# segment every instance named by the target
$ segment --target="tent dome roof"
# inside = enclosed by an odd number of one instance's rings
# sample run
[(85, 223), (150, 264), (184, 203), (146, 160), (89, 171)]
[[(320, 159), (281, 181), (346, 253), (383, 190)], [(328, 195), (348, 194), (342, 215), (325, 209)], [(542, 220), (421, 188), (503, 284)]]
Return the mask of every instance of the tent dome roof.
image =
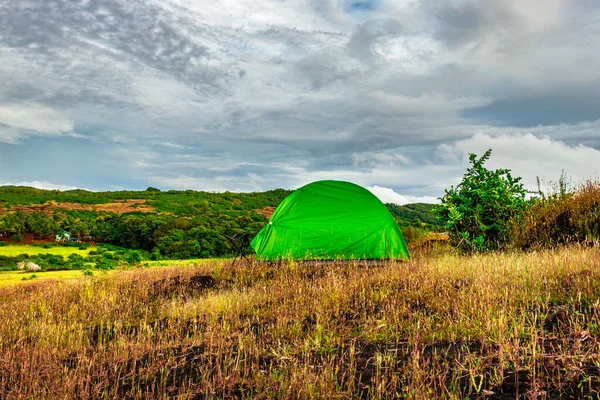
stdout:
[(288, 196), (277, 208), (264, 228), (256, 235), (251, 244), (255, 251), (259, 260), (304, 259), (409, 259), (409, 253), (399, 228), (386, 206), (367, 189), (349, 182), (328, 180), (311, 183), (298, 189)]

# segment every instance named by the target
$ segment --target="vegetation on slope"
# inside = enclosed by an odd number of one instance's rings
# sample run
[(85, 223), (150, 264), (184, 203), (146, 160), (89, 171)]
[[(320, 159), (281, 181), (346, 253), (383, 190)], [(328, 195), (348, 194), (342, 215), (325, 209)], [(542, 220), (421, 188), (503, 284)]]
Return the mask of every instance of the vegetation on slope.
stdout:
[(530, 202), (530, 206), (521, 218), (514, 220), (511, 233), (516, 247), (523, 249), (532, 249), (549, 248), (571, 244), (587, 245), (596, 245), (600, 239), (600, 181), (588, 181), (569, 190), (560, 190), (549, 195), (541, 195)]
[(397, 221), (401, 228), (404, 228), (410, 226), (418, 227), (425, 230), (435, 231), (444, 229), (444, 223), (437, 217), (433, 211), (435, 204), (417, 203), (402, 205), (387, 203), (386, 205), (388, 209)]
[[(244, 232), (255, 235), (266, 223), (270, 212), (291, 192), (282, 189), (255, 193), (212, 193), (187, 190), (162, 192), (149, 187), (146, 191), (90, 192), (82, 190), (66, 191), (51, 191), (22, 187), (0, 187), (0, 208), (5, 209), (5, 214), (0, 216), (0, 232), (20, 241), (26, 233), (34, 233), (38, 238), (50, 237), (67, 229), (74, 237), (93, 237), (95, 241), (108, 243), (132, 249), (138, 249), (150, 252), (153, 259), (171, 258), (176, 259), (217, 257), (232, 253), (224, 236)], [(435, 229), (431, 207), (417, 204), (401, 207), (388, 205), (401, 227), (413, 226), (420, 232)]]

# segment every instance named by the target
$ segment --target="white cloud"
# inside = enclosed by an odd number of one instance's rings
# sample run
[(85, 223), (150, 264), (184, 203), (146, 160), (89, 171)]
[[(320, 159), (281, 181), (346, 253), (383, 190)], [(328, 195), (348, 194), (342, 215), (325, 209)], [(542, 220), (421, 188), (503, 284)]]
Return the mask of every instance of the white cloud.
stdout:
[(455, 113), (461, 110), (478, 107), (482, 107), (492, 103), (494, 99), (488, 98), (465, 97), (450, 99), (438, 94), (434, 95), (426, 94), (414, 97), (401, 95), (390, 94), (380, 90), (366, 94), (368, 98), (378, 102), (382, 107), (389, 107), (391, 111), (397, 115), (406, 114), (426, 114)]
[(379, 186), (370, 186), (366, 188), (380, 199), (384, 203), (392, 203), (400, 205), (403, 205), (411, 203), (427, 203), (436, 204), (440, 202), (437, 198), (429, 196), (408, 196), (402, 195), (394, 191), (393, 189)]
[(35, 103), (22, 103), (20, 104), (0, 104), (0, 141), (4, 142), (13, 143), (21, 136), (31, 134), (51, 135), (72, 134), (73, 124), (71, 120), (55, 110)]
[(261, 187), (258, 184), (264, 182), (264, 178), (255, 173), (248, 173), (248, 177), (253, 190), (256, 191), (262, 191)]
[(19, 134), (19, 130), (11, 126), (1, 125), (0, 126), (0, 142), (9, 143), (17, 143), (20, 135)]
[(536, 176), (547, 180), (557, 181), (563, 171), (576, 182), (580, 182), (598, 177), (600, 173), (600, 151), (583, 145), (568, 145), (559, 140), (554, 140), (544, 135), (538, 136), (531, 133), (521, 134), (504, 134), (497, 136), (492, 136), (479, 133), (468, 139), (462, 140), (450, 145), (441, 145), (438, 150), (443, 158), (459, 161), (466, 165), (468, 153), (474, 153), (480, 156), (488, 149), (492, 148), (492, 155), (486, 166), (493, 169), (498, 168), (507, 168), (512, 170), (514, 176), (521, 176), (527, 187), (533, 190), (536, 186)]

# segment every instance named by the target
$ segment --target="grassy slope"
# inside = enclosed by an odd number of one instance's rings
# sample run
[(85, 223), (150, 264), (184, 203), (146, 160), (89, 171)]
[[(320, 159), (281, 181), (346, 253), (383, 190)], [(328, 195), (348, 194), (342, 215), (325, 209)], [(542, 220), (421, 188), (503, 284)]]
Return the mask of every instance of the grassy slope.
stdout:
[(22, 254), (27, 254), (31, 256), (42, 254), (60, 255), (66, 257), (73, 253), (81, 255), (82, 257), (86, 257), (93, 248), (89, 248), (84, 250), (80, 250), (75, 247), (62, 247), (60, 246), (48, 248), (44, 248), (39, 246), (23, 245), (12, 245), (0, 246), (0, 255), (5, 256), (16, 256)]
[(34, 282), (0, 289), (0, 398), (75, 398), (79, 397), (136, 398), (194, 397), (249, 398), (262, 394), (264, 398), (350, 398), (354, 396), (377, 398), (516, 398), (516, 393), (534, 398), (569, 396), (577, 398), (598, 393), (600, 359), (600, 250), (569, 249), (552, 252), (464, 257), (450, 255), (368, 267), (360, 264), (326, 265), (319, 263), (287, 264), (276, 267), (263, 264), (230, 266), (218, 261), (195, 266), (125, 271), (103, 277), (54, 283)]

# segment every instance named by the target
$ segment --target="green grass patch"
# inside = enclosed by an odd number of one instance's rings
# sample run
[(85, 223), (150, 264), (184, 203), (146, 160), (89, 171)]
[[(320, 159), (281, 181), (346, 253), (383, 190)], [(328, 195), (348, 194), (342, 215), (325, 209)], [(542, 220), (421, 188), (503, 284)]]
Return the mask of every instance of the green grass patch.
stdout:
[[(67, 270), (63, 271), (35, 272), (35, 281), (38, 282), (48, 280), (65, 280), (69, 279), (80, 278), (84, 276), (84, 271), (80, 270)], [(15, 272), (9, 271), (11, 272), (0, 272), (0, 287), (5, 286), (27, 282), (31, 281), (32, 272), (22, 271)]]
[(68, 247), (58, 246), (47, 248), (41, 246), (25, 245), (15, 245), (11, 244), (4, 246), (0, 246), (0, 255), (5, 256), (16, 256), (22, 254), (26, 254), (33, 256), (43, 254), (62, 255), (60, 256), (67, 257), (72, 254), (78, 254), (86, 258), (90, 251), (96, 249), (92, 247), (87, 249), (81, 250), (76, 247)]
[[(81, 278), (87, 276), (96, 276), (107, 273), (113, 273), (120, 272), (119, 270), (107, 271), (102, 271), (90, 268), (95, 265), (91, 263), (85, 263), (86, 269), (39, 272), (35, 272), (36, 277), (33, 279), (37, 282), (47, 280), (64, 280), (77, 278)], [(179, 267), (191, 267), (221, 263), (229, 264), (232, 260), (228, 259), (191, 259), (189, 260), (174, 260), (152, 261), (144, 261), (141, 265), (145, 268), (151, 268), (170, 267), (174, 268)], [(30, 278), (33, 272), (23, 271), (0, 271), (0, 287), (10, 285), (24, 283), (32, 280)]]

